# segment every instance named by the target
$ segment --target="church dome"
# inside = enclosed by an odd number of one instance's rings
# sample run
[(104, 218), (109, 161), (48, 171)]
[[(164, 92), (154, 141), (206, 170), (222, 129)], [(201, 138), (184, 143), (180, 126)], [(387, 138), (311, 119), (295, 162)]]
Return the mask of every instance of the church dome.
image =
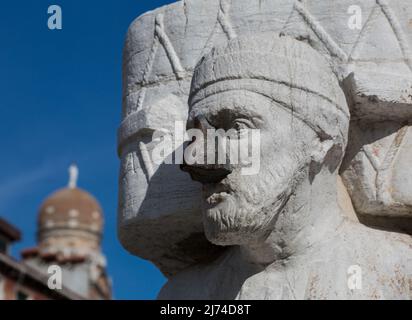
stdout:
[(96, 252), (99, 250), (103, 228), (103, 215), (102, 210), (97, 200), (88, 192), (77, 187), (78, 170), (76, 166), (72, 165), (69, 170), (70, 174), (69, 183), (67, 187), (56, 191), (47, 198), (40, 207), (38, 218), (38, 238), (39, 250), (42, 255), (61, 253), (66, 257), (68, 256), (73, 257), (84, 256), (91, 252)]
[(40, 207), (38, 217), (37, 246), (25, 249), (21, 253), (25, 263), (36, 270), (47, 275), (49, 265), (56, 264), (63, 268), (62, 280), (69, 289), (89, 299), (111, 298), (111, 286), (106, 271), (106, 259), (101, 250), (101, 243), (103, 228), (103, 212), (98, 202), (90, 193), (77, 187), (78, 169), (74, 164), (69, 169), (70, 177), (68, 186), (56, 191), (46, 198)]
[(59, 190), (55, 192), (46, 199), (41, 206), (39, 212), (39, 231), (41, 231), (56, 228), (68, 228), (88, 230), (92, 232), (101, 233), (103, 222), (102, 211), (100, 206), (96, 199), (89, 193), (79, 188), (75, 187), (74, 188), (68, 187)]

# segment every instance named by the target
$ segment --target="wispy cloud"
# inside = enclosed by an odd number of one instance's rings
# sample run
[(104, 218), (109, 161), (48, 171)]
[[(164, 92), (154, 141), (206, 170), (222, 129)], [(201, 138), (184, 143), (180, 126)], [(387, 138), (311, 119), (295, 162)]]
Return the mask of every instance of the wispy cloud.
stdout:
[(84, 164), (97, 163), (102, 164), (101, 160), (106, 158), (108, 154), (115, 154), (115, 148), (109, 144), (104, 144), (91, 147), (83, 151), (79, 151), (77, 157), (67, 154), (61, 155), (48, 160), (39, 166), (31, 168), (26, 168), (25, 171), (14, 172), (4, 178), (0, 177), (0, 214), (4, 213), (9, 208), (22, 198), (22, 196), (31, 193), (38, 188), (41, 182), (61, 173), (63, 171), (67, 169), (71, 162), (79, 162)]
[(41, 181), (50, 177), (55, 174), (61, 168), (62, 164), (59, 160), (55, 162), (49, 162), (37, 167), (24, 171), (20, 172), (0, 181), (0, 212), (7, 209), (13, 202), (17, 201), (23, 195), (31, 192)]

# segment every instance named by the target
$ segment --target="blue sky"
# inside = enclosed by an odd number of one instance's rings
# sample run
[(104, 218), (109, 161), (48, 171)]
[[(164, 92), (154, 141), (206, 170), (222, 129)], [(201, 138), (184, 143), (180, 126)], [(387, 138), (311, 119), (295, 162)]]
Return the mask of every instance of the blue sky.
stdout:
[[(123, 42), (128, 25), (143, 12), (175, 1), (149, 0), (96, 1), (62, 0), (57, 2), (40, 0), (11, 1), (3, 0), (0, 5), (0, 147), (0, 214), (22, 230), (24, 239), (14, 247), (13, 253), (17, 257), (21, 249), (35, 245), (36, 216), (38, 208), (45, 197), (55, 190), (67, 184), (67, 169), (70, 163), (76, 162), (80, 169), (79, 186), (89, 191), (97, 197), (103, 207), (106, 221), (103, 245), (103, 249), (108, 258), (108, 270), (113, 279), (115, 299), (154, 299), (166, 278), (150, 263), (130, 255), (120, 246), (116, 236), (117, 177), (119, 163), (116, 153), (116, 131), (120, 121), (121, 105), (121, 59)], [(63, 15), (63, 29), (50, 31), (47, 27), (47, 8), (54, 4), (61, 6)]]

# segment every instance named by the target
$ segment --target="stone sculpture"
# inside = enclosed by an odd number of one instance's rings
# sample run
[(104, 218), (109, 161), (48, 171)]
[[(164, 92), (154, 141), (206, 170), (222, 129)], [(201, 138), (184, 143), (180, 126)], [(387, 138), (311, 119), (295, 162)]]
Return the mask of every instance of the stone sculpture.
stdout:
[[(244, 299), (293, 299), (356, 298), (411, 298), (408, 273), (412, 268), (412, 251), (405, 237), (368, 228), (343, 218), (337, 202), (337, 172), (344, 153), (349, 125), (349, 112), (344, 94), (327, 61), (307, 45), (287, 37), (239, 37), (222, 48), (218, 48), (205, 57), (195, 70), (189, 102), (193, 120), (203, 115), (214, 128), (236, 128), (239, 122), (261, 131), (261, 169), (258, 175), (242, 176), (238, 166), (234, 166), (215, 183), (205, 182), (214, 169), (205, 164), (188, 166), (188, 172), (203, 170), (196, 179), (204, 183), (202, 197), (204, 227), (207, 238), (214, 244), (228, 247), (225, 253), (212, 263), (198, 265), (181, 272), (170, 280), (161, 293), (161, 298)], [(347, 283), (347, 271), (352, 266), (359, 266), (364, 272), (362, 290), (349, 290)], [(379, 282), (386, 276), (390, 281)]]
[[(366, 242), (385, 242), (384, 247), (397, 252), (395, 256), (388, 257), (388, 266), (382, 266), (378, 260), (370, 260), (383, 269), (374, 275), (381, 277), (379, 281), (407, 281), (407, 264), (403, 259), (394, 279), (392, 269), (399, 264), (395, 260), (407, 256), (399, 241), (410, 242), (407, 236), (374, 231), (360, 225), (358, 221), (376, 228), (411, 234), (410, 172), (407, 168), (409, 160), (411, 96), (412, 81), (410, 45), (412, 41), (411, 22), (412, 6), (401, 0), (382, 0), (326, 2), (281, 0), (271, 1), (186, 0), (163, 7), (139, 17), (129, 29), (124, 52), (124, 82), (123, 119), (119, 132), (119, 155), (121, 159), (119, 206), (119, 237), (124, 247), (132, 253), (154, 262), (170, 280), (160, 297), (182, 298), (187, 297), (217, 297), (212, 288), (200, 293), (195, 285), (189, 288), (187, 283), (192, 275), (199, 274), (212, 281), (220, 268), (216, 264), (233, 251), (231, 247), (213, 239), (212, 232), (203, 226), (201, 208), (201, 183), (191, 181), (188, 174), (180, 171), (178, 165), (154, 165), (150, 158), (150, 151), (157, 142), (149, 140), (153, 131), (159, 129), (172, 131), (174, 121), (187, 119), (189, 90), (195, 64), (214, 47), (226, 48), (226, 43), (250, 35), (273, 39), (279, 34), (296, 39), (323, 55), (323, 62), (316, 57), (318, 64), (329, 65), (339, 84), (338, 95), (345, 94), (345, 108), (349, 107), (351, 120), (346, 154), (337, 155), (337, 146), (327, 156), (333, 155), (339, 160), (344, 156), (343, 165), (339, 168), (345, 187), (338, 176), (338, 191), (339, 207), (342, 214), (356, 220), (357, 224), (344, 224), (352, 227), (350, 234), (354, 242), (359, 232), (358, 244)], [(337, 294), (330, 293), (325, 279), (316, 279), (303, 272), (312, 282), (306, 286), (315, 290), (310, 294), (301, 287), (278, 292), (264, 294), (265, 298), (309, 298), (358, 297), (387, 298), (396, 296), (390, 288), (379, 286), (371, 280), (369, 289), (362, 292), (347, 293), (347, 285)], [(256, 297), (247, 287), (259, 287), (258, 282), (242, 280), (262, 278), (260, 263), (256, 270), (254, 261), (251, 268), (247, 263), (238, 279), (221, 291), (222, 297), (229, 298)], [(360, 31), (348, 28), (348, 9), (352, 4), (362, 8), (363, 23)], [(208, 277), (206, 270), (190, 271), (196, 266), (215, 266), (215, 271)], [(352, 256), (342, 256), (340, 268), (347, 268)], [(405, 285), (399, 285), (399, 298), (409, 295)], [(265, 253), (258, 249), (256, 255), (265, 261)], [(187, 288), (186, 296), (176, 287)], [(339, 275), (347, 280), (346, 270)], [(232, 262), (237, 261), (242, 254), (236, 256)]]

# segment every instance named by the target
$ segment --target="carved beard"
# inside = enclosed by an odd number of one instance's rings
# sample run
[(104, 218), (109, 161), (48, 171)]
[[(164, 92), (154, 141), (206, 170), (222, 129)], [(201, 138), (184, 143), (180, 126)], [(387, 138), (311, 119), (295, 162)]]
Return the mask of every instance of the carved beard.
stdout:
[[(211, 242), (217, 245), (238, 245), (251, 244), (262, 241), (268, 236), (273, 229), (278, 215), (282, 210), (290, 195), (294, 187), (299, 170), (291, 170), (290, 165), (286, 166), (278, 164), (275, 168), (270, 168), (271, 173), (263, 172), (255, 176), (240, 176), (240, 174), (229, 177), (218, 186), (209, 187), (209, 197), (207, 197), (207, 189), (204, 193), (205, 199), (203, 205), (203, 219), (206, 237)], [(224, 190), (223, 194), (218, 192)], [(280, 161), (283, 163), (291, 163), (287, 162)]]

